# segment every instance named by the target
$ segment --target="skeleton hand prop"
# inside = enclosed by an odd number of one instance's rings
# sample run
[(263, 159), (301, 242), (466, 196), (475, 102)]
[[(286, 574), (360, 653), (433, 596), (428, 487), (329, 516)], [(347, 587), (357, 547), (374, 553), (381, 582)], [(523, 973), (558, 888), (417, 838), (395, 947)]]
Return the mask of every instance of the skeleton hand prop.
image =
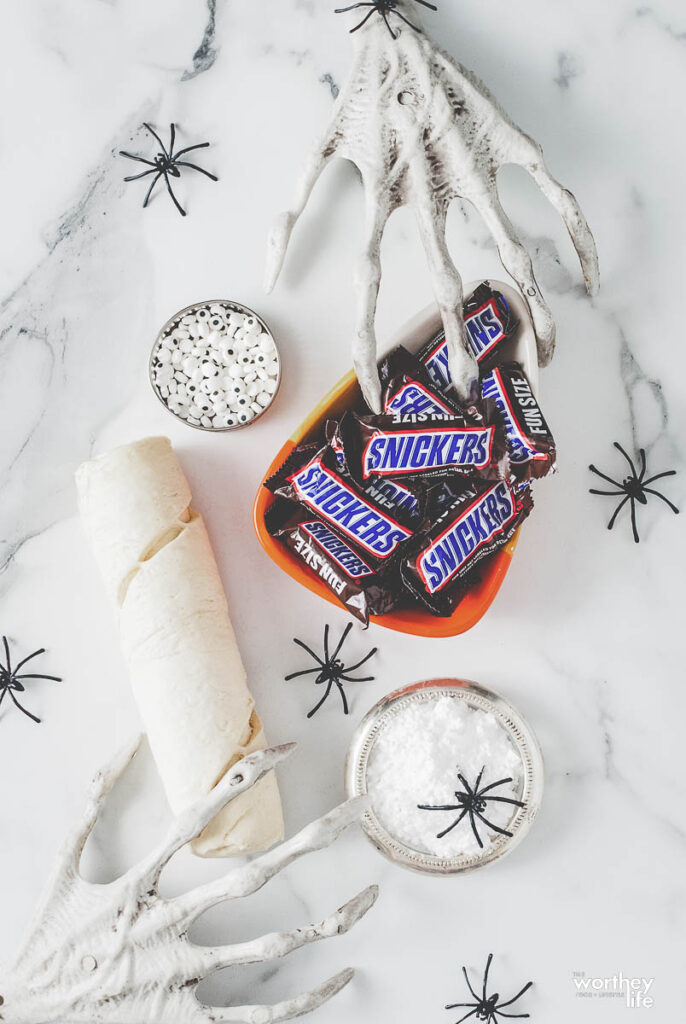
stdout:
[(271, 934), (245, 943), (213, 948), (193, 945), (187, 938), (188, 927), (198, 916), (217, 903), (253, 894), (278, 872), (305, 853), (326, 847), (362, 813), (359, 800), (345, 803), (270, 852), (187, 894), (166, 901), (157, 894), (161, 871), (174, 854), (194, 838), (224, 805), (252, 786), (291, 752), (293, 744), (261, 751), (244, 758), (232, 768), (210, 794), (176, 819), (166, 839), (143, 861), (112, 883), (101, 885), (86, 883), (79, 874), (80, 856), (105, 799), (138, 748), (138, 740), (95, 777), (84, 821), (66, 842), (32, 928), (12, 968), (0, 974), (0, 1020), (5, 1024), (33, 1024), (64, 1019), (73, 1022), (120, 1024), (208, 1024), (215, 1022), (243, 1022), (259, 1024), (288, 1020), (314, 1010), (342, 989), (350, 980), (354, 972), (347, 969), (310, 992), (271, 1006), (209, 1007), (198, 1002), (194, 993), (202, 978), (224, 967), (277, 959), (311, 942), (348, 931), (374, 904), (378, 890), (371, 886), (321, 923), (288, 932)]
[[(452, 60), (429, 38), (404, 22), (406, 16), (416, 23), (419, 10), (405, 0), (390, 5), (366, 4), (349, 16), (357, 18), (371, 9), (354, 34), (355, 54), (351, 76), (338, 98), (331, 123), (307, 163), (292, 208), (278, 217), (269, 237), (265, 285), (270, 291), (278, 277), (293, 228), (320, 174), (334, 155), (353, 161), (360, 172), (366, 197), (362, 250), (355, 275), (358, 309), (352, 357), (363, 394), (372, 411), (380, 412), (380, 389), (376, 365), (375, 311), (381, 275), (380, 246), (385, 225), (392, 211), (405, 204), (412, 206), (426, 254), (449, 348), (452, 379), (461, 398), (468, 400), (479, 374), (468, 346), (462, 315), (462, 281), (446, 247), (445, 224), (449, 203), (455, 198), (469, 200), (482, 216), (494, 238), (503, 265), (521, 289), (530, 307), (537, 338), (539, 363), (546, 366), (554, 351), (555, 327), (552, 315), (537, 286), (530, 257), (500, 203), (496, 185), (497, 170), (510, 163), (525, 167), (564, 220), (580, 260), (589, 294), (598, 289), (598, 262), (594, 240), (577, 200), (548, 173), (540, 146), (516, 126), (484, 86), (472, 73)], [(389, 33), (389, 17), (395, 37)]]

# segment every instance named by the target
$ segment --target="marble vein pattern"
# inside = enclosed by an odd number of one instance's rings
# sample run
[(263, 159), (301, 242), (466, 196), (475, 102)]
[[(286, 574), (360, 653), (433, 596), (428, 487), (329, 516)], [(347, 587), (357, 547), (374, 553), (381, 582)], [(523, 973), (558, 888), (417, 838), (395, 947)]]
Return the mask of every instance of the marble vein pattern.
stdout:
[[(1, 6), (0, 176), (3, 235), (0, 260), (0, 632), (27, 652), (44, 645), (60, 684), (34, 681), (30, 704), (42, 725), (0, 707), (0, 962), (11, 960), (69, 821), (78, 816), (84, 784), (103, 757), (139, 728), (112, 620), (77, 520), (72, 471), (89, 456), (148, 433), (168, 433), (178, 451), (212, 538), (250, 683), (272, 743), (299, 741), (299, 756), (282, 767), (281, 782), (289, 835), (342, 800), (344, 755), (356, 723), (377, 699), (403, 683), (449, 675), (476, 679), (508, 696), (539, 736), (547, 768), (547, 791), (534, 830), (510, 859), (460, 879), (430, 880), (398, 871), (352, 831), (325, 857), (293, 865), (247, 906), (213, 909), (194, 925), (193, 941), (234, 943), (317, 916), (375, 880), (380, 902), (358, 934), (299, 952), (287, 963), (217, 973), (199, 992), (206, 1003), (276, 1002), (351, 963), (357, 977), (319, 1016), (324, 1023), (445, 1021), (464, 963), (475, 978), (492, 950), (502, 993), (533, 977), (525, 1008), (533, 1020), (580, 1024), (627, 1020), (625, 999), (579, 998), (574, 978), (648, 977), (656, 1004), (643, 1017), (666, 1022), (679, 1013), (686, 898), (686, 786), (680, 760), (686, 715), (683, 639), (684, 522), (655, 502), (641, 509), (641, 545), (623, 520), (608, 534), (609, 509), (592, 495), (588, 463), (621, 473), (611, 442), (646, 447), (653, 470), (677, 469), (664, 488), (676, 505), (686, 506), (684, 312), (683, 97), (686, 91), (686, 17), (681, 0), (481, 4), (441, 0), (429, 28), (442, 47), (476, 72), (524, 129), (542, 142), (551, 171), (572, 188), (592, 224), (601, 260), (602, 286), (597, 298), (586, 298), (566, 232), (525, 175), (507, 167), (498, 177), (503, 203), (529, 250), (558, 327), (557, 357), (541, 377), (541, 400), (559, 446), (559, 473), (540, 484), (508, 578), (486, 619), (466, 635), (438, 643), (355, 626), (350, 646), (379, 646), (374, 682), (356, 688), (348, 720), (332, 706), (307, 723), (308, 695), (281, 682), (292, 636), (316, 643), (327, 620), (340, 633), (346, 618), (297, 587), (263, 556), (252, 533), (249, 508), (262, 473), (285, 437), (349, 365), (355, 301), (351, 278), (363, 208), (355, 171), (335, 161), (318, 184), (277, 291), (266, 299), (261, 288), (265, 239), (273, 211), (284, 207), (314, 132), (328, 121), (353, 53), (344, 20), (323, 0), (38, 1)], [(153, 397), (146, 366), (157, 330), (179, 307), (214, 296), (235, 299), (258, 310), (274, 331), (283, 361), (282, 388), (269, 414), (246, 431), (209, 439), (177, 424)], [(93, 881), (109, 881), (158, 843), (171, 819), (146, 748), (117, 788), (85, 851), (84, 872)], [(121, 181), (131, 169), (116, 151), (147, 147), (139, 131), (147, 119), (166, 132), (174, 120), (184, 141), (210, 140), (217, 185), (188, 177), (178, 185), (189, 217), (180, 218), (162, 191), (142, 211), (140, 190)], [(377, 330), (382, 349), (398, 326), (433, 298), (413, 218), (399, 209), (386, 226)], [(473, 208), (454, 203), (446, 221), (450, 251), (465, 281), (503, 274), (487, 229)], [(171, 896), (220, 877), (226, 866), (196, 860), (182, 850), (162, 876), (162, 892)]]

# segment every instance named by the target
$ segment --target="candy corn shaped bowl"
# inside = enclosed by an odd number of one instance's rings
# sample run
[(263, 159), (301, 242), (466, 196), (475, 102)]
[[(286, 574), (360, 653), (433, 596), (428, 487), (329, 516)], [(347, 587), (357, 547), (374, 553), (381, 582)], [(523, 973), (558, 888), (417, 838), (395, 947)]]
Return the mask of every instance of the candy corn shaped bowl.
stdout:
[[(338, 606), (336, 599), (313, 572), (296, 559), (293, 554), (267, 532), (264, 518), (275, 497), (262, 485), (297, 446), (321, 438), (326, 420), (338, 418), (348, 409), (360, 407), (361, 395), (354, 371), (350, 370), (322, 399), (282, 446), (266, 472), (255, 499), (253, 511), (254, 525), (260, 543), (271, 559), (293, 579), (328, 602)], [(379, 617), (372, 616), (370, 620), (381, 626), (404, 633), (433, 638), (454, 636), (469, 630), (481, 619), (492, 603), (505, 578), (516, 548), (518, 531), (508, 544), (484, 563), (480, 579), (468, 592), (449, 617), (436, 617), (420, 607), (401, 608)], [(519, 321), (519, 326), (514, 336), (503, 348), (503, 361), (512, 360), (520, 363), (528, 376), (534, 393), (538, 393), (538, 368), (535, 336), (528, 307), (521, 294), (508, 285), (498, 281), (488, 281), (491, 286), (502, 293)], [(406, 323), (388, 345), (388, 350), (402, 344), (410, 351), (417, 352), (442, 327), (439, 309), (435, 304), (426, 308)], [(481, 282), (465, 286), (465, 295), (469, 296)]]

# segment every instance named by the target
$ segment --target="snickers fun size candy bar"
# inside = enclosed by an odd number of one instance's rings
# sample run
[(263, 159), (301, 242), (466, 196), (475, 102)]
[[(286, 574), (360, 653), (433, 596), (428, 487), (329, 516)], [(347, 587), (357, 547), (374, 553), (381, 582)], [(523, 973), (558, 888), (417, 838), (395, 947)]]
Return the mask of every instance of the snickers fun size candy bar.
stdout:
[(362, 482), (378, 478), (413, 479), (422, 482), (440, 478), (478, 475), (486, 479), (495, 479), (506, 476), (506, 446), (504, 430), (498, 420), (492, 423), (472, 423), (460, 416), (448, 417), (421, 415), (403, 418), (399, 421), (390, 416), (360, 417), (353, 413), (346, 413), (339, 427), (349, 469), (355, 479)]
[(482, 399), (493, 400), (505, 426), (511, 471), (518, 480), (526, 480), (544, 477), (556, 469), (556, 451), (555, 442), (525, 374), (517, 363), (509, 363), (495, 368), (482, 379)]
[(410, 353), (403, 346), (399, 346), (381, 361), (379, 368), (384, 412), (399, 419), (417, 415), (435, 415), (452, 416), (460, 410), (452, 401), (437, 390), (425, 368), (418, 358)]
[(393, 556), (414, 533), (410, 515), (382, 496), (374, 496), (356, 485), (346, 467), (340, 465), (336, 451), (328, 445), (312, 457), (310, 445), (294, 450), (279, 470), (265, 484), (273, 493), (305, 505), (325, 522), (360, 549), (363, 556), (381, 562)]
[[(405, 516), (414, 523), (421, 518), (423, 510), (418, 491), (396, 480), (377, 478), (361, 482), (358, 476), (356, 482), (366, 494), (392, 512), (398, 511), (401, 516)], [(335, 453), (339, 469), (345, 473), (350, 471), (341, 434), (339, 423), (333, 419), (326, 422), (325, 433), (330, 447)]]
[(407, 588), (435, 614), (448, 616), (467, 589), (465, 579), (479, 562), (506, 544), (534, 506), (529, 487), (517, 487), (503, 480), (492, 484), (472, 483), (455, 500), (433, 525), (415, 539), (404, 553), (400, 565), (401, 576)]
[(354, 546), (342, 537), (335, 529), (306, 507), (278, 499), (268, 510), (265, 516), (265, 524), (270, 535), (276, 538), (316, 575), (346, 608), (366, 625), (370, 614), (383, 614), (391, 609), (395, 603), (392, 588), (384, 582), (384, 570), (373, 567)]
[[(468, 342), (480, 369), (484, 370), (494, 365), (501, 345), (513, 336), (519, 324), (503, 295), (483, 282), (464, 304), (463, 312)], [(425, 367), (433, 383), (443, 393), (450, 392), (453, 386), (448, 364), (448, 350), (444, 333), (441, 329), (422, 349), (418, 358)]]

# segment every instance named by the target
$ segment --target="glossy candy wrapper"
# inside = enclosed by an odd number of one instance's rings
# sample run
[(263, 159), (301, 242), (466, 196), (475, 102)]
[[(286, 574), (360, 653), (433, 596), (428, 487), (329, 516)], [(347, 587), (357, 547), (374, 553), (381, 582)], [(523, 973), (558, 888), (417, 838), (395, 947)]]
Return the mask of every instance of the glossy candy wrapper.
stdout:
[(508, 476), (507, 449), (504, 430), (496, 412), (493, 408), (494, 421), (477, 423), (459, 414), (454, 414), (450, 417), (419, 414), (399, 418), (394, 416), (362, 417), (348, 412), (341, 421), (339, 429), (347, 464), (354, 479), (363, 484), (371, 480), (391, 479), (413, 481), (427, 487), (437, 479), (451, 479), (477, 476), (484, 479), (498, 479)]
[(331, 444), (313, 453), (311, 444), (294, 449), (282, 466), (266, 483), (267, 488), (279, 496), (303, 504), (354, 545), (366, 559), (372, 559), (375, 566), (397, 554), (402, 547), (414, 534), (413, 516), (405, 510), (396, 508), (390, 499), (380, 494), (372, 494), (355, 483), (346, 466), (340, 464), (337, 453)]
[(379, 375), (382, 387), (382, 397), (384, 413), (400, 420), (419, 415), (435, 415), (451, 417), (461, 412), (460, 406), (451, 398), (442, 394), (433, 382), (426, 369), (419, 359), (400, 345), (386, 356), (379, 365)]
[(348, 540), (343, 538), (334, 528), (304, 506), (282, 500), (276, 502), (267, 512), (265, 523), (270, 534), (277, 538), (325, 584), (346, 609), (367, 626), (370, 614), (381, 615), (391, 610), (397, 602), (398, 581), (391, 585), (391, 572), (384, 567), (373, 567)]
[(494, 368), (481, 382), (482, 400), (494, 402), (505, 427), (511, 472), (520, 481), (542, 478), (556, 470), (556, 448), (554, 439), (522, 368), (517, 363), (509, 363)]
[(400, 568), (402, 580), (407, 588), (436, 615), (449, 615), (469, 587), (470, 576), (481, 561), (505, 545), (532, 509), (533, 503), (529, 487), (516, 485), (503, 480), (493, 483), (471, 483), (433, 524), (427, 520), (426, 529), (420, 532), (403, 553)]
[[(502, 345), (514, 336), (519, 324), (503, 295), (485, 282), (476, 289), (463, 306), (463, 313), (468, 342), (482, 373), (497, 363)], [(444, 333), (442, 329), (420, 350), (418, 358), (426, 369), (434, 385), (440, 392), (449, 396), (454, 390), (448, 364), (448, 351)]]

